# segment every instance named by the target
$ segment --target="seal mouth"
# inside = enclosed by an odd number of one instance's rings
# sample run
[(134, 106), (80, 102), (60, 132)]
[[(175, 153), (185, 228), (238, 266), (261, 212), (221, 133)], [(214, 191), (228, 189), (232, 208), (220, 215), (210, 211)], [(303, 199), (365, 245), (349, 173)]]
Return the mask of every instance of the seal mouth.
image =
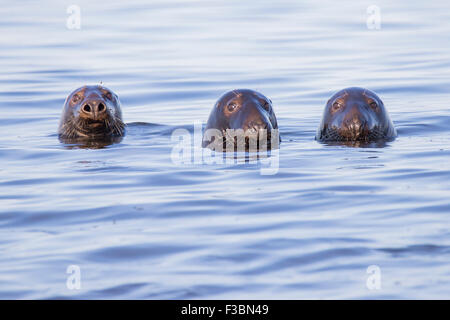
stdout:
[(110, 116), (100, 120), (87, 119), (79, 117), (77, 118), (73, 118), (65, 123), (60, 136), (67, 139), (97, 139), (107, 137), (116, 136), (123, 136), (125, 129), (125, 125), (122, 120)]
[(342, 141), (347, 142), (354, 141), (369, 142), (387, 138), (384, 133), (384, 132), (377, 127), (370, 129), (366, 126), (358, 128), (354, 127), (344, 128), (340, 128), (334, 127), (330, 128), (326, 128), (321, 134), (320, 140), (325, 141)]
[(83, 134), (92, 135), (97, 135), (102, 133), (106, 133), (108, 132), (106, 122), (106, 120), (102, 120), (82, 119), (81, 117), (76, 126), (78, 131), (79, 132)]
[(90, 127), (88, 128), (93, 128), (106, 127), (106, 121), (104, 120), (97, 120), (88, 119), (84, 120), (86, 126)]
[[(277, 143), (275, 143), (272, 146), (272, 134), (271, 130), (259, 129), (261, 130), (256, 130), (253, 128), (239, 133), (241, 134), (230, 135), (228, 130), (223, 130), (223, 150), (229, 150), (251, 152), (255, 152), (267, 150), (271, 150), (272, 147), (277, 148)], [(280, 141), (278, 134), (278, 132), (274, 133), (273, 138), (278, 137), (278, 140), (276, 142)]]

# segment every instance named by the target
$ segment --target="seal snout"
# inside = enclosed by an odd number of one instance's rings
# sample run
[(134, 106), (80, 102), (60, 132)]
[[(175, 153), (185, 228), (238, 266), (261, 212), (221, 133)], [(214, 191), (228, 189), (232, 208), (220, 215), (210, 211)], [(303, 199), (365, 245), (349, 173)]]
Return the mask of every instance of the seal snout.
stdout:
[(106, 117), (107, 109), (105, 105), (102, 101), (88, 101), (81, 107), (80, 111), (80, 115), (84, 118), (96, 121), (100, 121), (105, 119)]
[(270, 130), (269, 125), (267, 121), (262, 121), (262, 119), (258, 120), (250, 120), (246, 125), (246, 130), (250, 133), (256, 134), (261, 130)]
[(272, 125), (268, 117), (268, 114), (266, 110), (264, 110), (259, 101), (253, 101), (253, 100), (244, 105), (247, 111), (242, 114), (243, 122), (242, 124), (238, 126), (243, 128), (245, 132), (249, 134), (256, 135), (262, 132), (268, 132), (272, 129)]
[(363, 136), (368, 130), (368, 121), (366, 117), (363, 113), (360, 106), (358, 104), (354, 104), (348, 112), (346, 113), (342, 123), (341, 133), (346, 139), (356, 140)]
[(367, 126), (367, 122), (365, 118), (360, 114), (355, 113), (352, 118), (344, 120), (344, 125), (348, 130), (356, 135), (360, 133)]

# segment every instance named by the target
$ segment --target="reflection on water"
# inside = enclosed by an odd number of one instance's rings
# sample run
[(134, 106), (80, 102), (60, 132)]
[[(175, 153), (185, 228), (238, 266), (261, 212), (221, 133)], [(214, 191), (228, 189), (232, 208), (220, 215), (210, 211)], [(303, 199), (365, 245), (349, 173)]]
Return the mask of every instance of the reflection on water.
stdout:
[[(2, 7), (0, 66), (0, 252), (0, 298), (147, 298), (151, 299), (218, 298), (449, 298), (450, 206), (449, 51), (450, 11), (447, 3), (438, 1), (398, 3), (380, 0), (381, 29), (369, 29), (366, 24), (368, 3), (273, 1), (244, 2), (158, 1), (149, 4), (139, 0), (107, 2), (76, 1), (81, 10), (81, 29), (67, 29), (67, 2), (46, 0), (42, 2), (10, 3)], [(171, 134), (180, 128), (195, 136), (194, 124), (206, 121), (212, 107), (223, 92), (242, 87), (258, 90), (273, 101), (283, 142), (277, 151), (264, 159), (257, 154), (219, 154), (233, 163), (175, 162), (171, 156), (176, 145)], [(398, 131), (398, 139), (383, 144), (365, 145), (321, 144), (314, 139), (326, 101), (335, 91), (352, 86), (366, 87), (379, 93)], [(119, 95), (128, 135), (112, 144), (66, 144), (58, 142), (57, 127), (66, 94), (83, 85), (103, 83)], [(378, 266), (381, 273), (381, 290), (372, 290), (366, 286), (368, 266)], [(81, 290), (72, 290), (66, 286), (69, 265), (81, 269)], [(201, 135), (191, 140), (192, 153), (201, 147)]]
[(367, 141), (335, 141), (319, 142), (322, 143), (328, 146), (343, 146), (357, 148), (383, 148), (389, 146), (389, 142), (391, 142), (395, 139), (390, 140), (392, 141), (387, 140)]
[(116, 143), (120, 143), (123, 139), (123, 135), (119, 137), (106, 137), (101, 139), (77, 138), (76, 139), (59, 137), (60, 142), (63, 143), (65, 148), (70, 149), (74, 149), (78, 148), (85, 149), (101, 149), (109, 146)]

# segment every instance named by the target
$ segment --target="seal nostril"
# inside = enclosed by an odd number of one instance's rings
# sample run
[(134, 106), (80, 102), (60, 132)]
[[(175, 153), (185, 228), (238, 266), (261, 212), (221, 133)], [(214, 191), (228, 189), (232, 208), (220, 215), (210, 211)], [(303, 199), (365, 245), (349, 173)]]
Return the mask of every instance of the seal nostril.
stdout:
[(98, 111), (100, 112), (105, 110), (105, 107), (101, 102), (98, 107)]
[(91, 111), (91, 107), (89, 105), (85, 105), (83, 108), (84, 111), (88, 113), (92, 112)]

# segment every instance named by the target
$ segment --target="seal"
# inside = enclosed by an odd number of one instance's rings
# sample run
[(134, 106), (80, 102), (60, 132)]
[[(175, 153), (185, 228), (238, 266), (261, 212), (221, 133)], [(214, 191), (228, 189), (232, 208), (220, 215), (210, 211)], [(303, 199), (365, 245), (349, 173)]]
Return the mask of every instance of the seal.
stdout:
[(249, 89), (236, 89), (223, 94), (216, 103), (211, 112), (203, 136), (202, 146), (217, 151), (254, 151), (277, 148), (280, 141), (276, 116), (272, 105), (272, 101), (260, 93)]
[(342, 90), (334, 94), (328, 101), (325, 108), (320, 126), (317, 131), (316, 140), (326, 142), (341, 141), (346, 142), (351, 141), (374, 142), (384, 140), (393, 140), (397, 136), (397, 132), (381, 99), (373, 92), (365, 88), (351, 87)]
[(105, 87), (98, 85), (93, 86), (84, 86), (73, 91), (67, 98), (64, 105), (58, 131), (59, 138), (63, 142), (68, 143), (84, 141), (109, 141), (116, 142), (124, 136), (125, 132), (125, 125), (122, 119), (120, 103), (117, 95)]

